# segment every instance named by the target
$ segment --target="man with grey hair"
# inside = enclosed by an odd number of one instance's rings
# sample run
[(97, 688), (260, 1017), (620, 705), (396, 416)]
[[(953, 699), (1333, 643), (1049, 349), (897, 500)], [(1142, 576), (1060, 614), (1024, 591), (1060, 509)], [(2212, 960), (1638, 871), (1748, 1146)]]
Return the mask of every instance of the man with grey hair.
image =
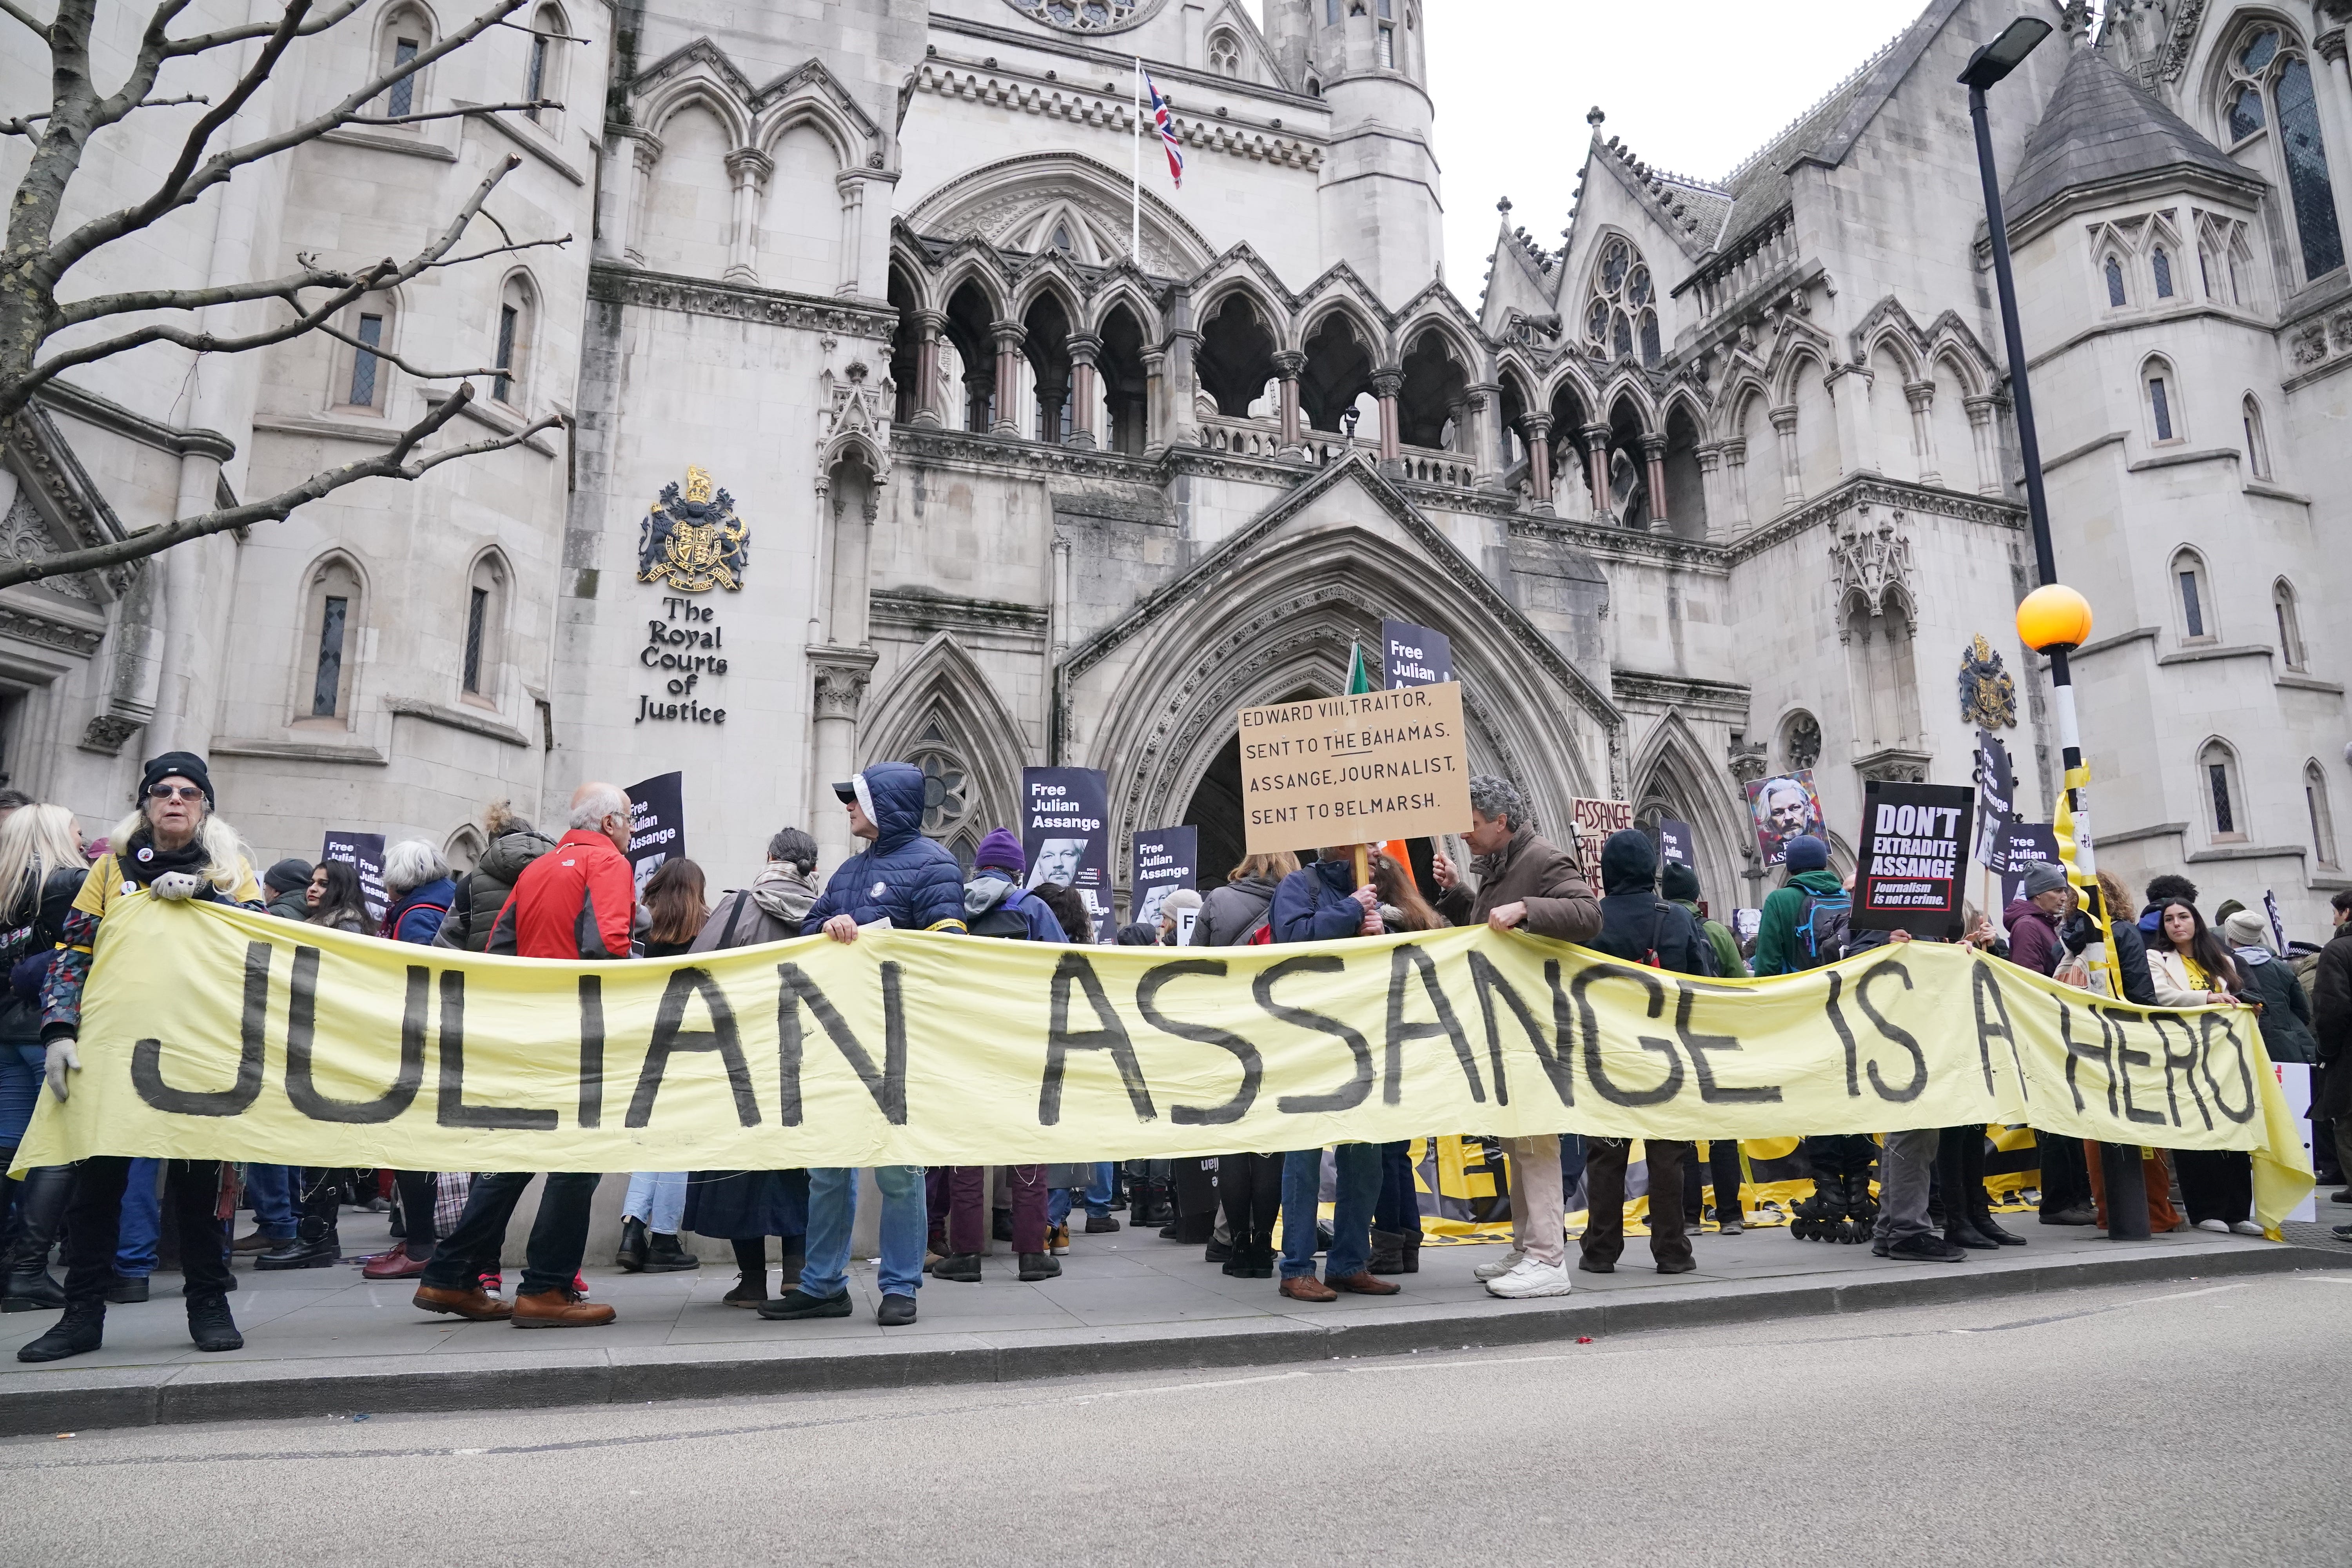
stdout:
[[(1472, 824), (1464, 836), (1478, 879), (1475, 894), (1443, 851), (1433, 856), (1432, 871), (1442, 890), (1436, 908), (1454, 925), (1486, 923), (1497, 931), (1521, 930), (1559, 941), (1587, 942), (1600, 931), (1602, 918), (1592, 890), (1574, 858), (1536, 834), (1524, 793), (1512, 781), (1495, 775), (1477, 775), (1469, 782)], [(1494, 1295), (1511, 1299), (1567, 1294), (1573, 1284), (1565, 1264), (1562, 1173), (1559, 1135), (1544, 1134), (1506, 1142), (1511, 1161), (1514, 1248), (1502, 1258), (1475, 1270)]]
[[(412, 1303), (420, 1309), (483, 1321), (508, 1319), (523, 1328), (596, 1326), (614, 1321), (614, 1308), (584, 1300), (573, 1288), (587, 1237), (590, 1205), (600, 1178), (597, 1173), (548, 1173), (526, 1254), (526, 1264), (513, 1306), (491, 1298), (480, 1287), (480, 1275), (498, 1268), (509, 1220), (532, 1173), (494, 1172), (476, 1175), (462, 1215), (424, 1271)], [(488, 948), (493, 953), (574, 961), (631, 957), (635, 885), (626, 854), (632, 805), (625, 792), (607, 783), (579, 785), (571, 801), (571, 831), (523, 870), (498, 917)]]

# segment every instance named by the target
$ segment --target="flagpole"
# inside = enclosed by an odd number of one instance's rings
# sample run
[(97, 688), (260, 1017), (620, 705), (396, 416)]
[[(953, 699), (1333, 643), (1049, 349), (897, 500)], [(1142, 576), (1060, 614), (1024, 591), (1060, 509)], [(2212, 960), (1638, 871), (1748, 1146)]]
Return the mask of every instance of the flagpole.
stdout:
[(1139, 57), (1136, 57), (1134, 64), (1134, 84), (1135, 134), (1131, 142), (1131, 216), (1130, 255), (1139, 271), (1140, 152), (1143, 121), (1142, 96), (1143, 65)]

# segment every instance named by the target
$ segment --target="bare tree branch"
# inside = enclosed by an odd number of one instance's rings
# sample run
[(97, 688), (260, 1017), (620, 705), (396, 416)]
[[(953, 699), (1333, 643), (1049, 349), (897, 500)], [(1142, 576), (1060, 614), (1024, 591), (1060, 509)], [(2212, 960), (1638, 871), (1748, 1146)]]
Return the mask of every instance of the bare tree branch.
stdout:
[[(303, 270), (276, 278), (204, 289), (165, 289), (140, 290), (95, 297), (58, 307), (58, 321), (59, 330), (111, 315), (153, 310), (198, 310), (213, 306), (274, 298), (289, 298), (303, 290), (325, 288), (347, 289), (373, 268), (359, 272), (317, 267), (306, 258), (297, 258), (304, 262)], [(375, 266), (389, 269), (395, 265), (388, 257)]]
[[(252, 23), (181, 39), (165, 39), (166, 58), (180, 58), (208, 51), (226, 45), (268, 36), (275, 30), (276, 23)], [(325, 31), (354, 14), (368, 0), (339, 0), (318, 16), (303, 23), (297, 30), (295, 37), (305, 37)]]
[(322, 471), (271, 497), (211, 511), (142, 531), (125, 539), (37, 560), (10, 562), (0, 567), (0, 587), (60, 575), (100, 570), (152, 556), (176, 545), (258, 521), (283, 521), (300, 506), (362, 479), (381, 477), (412, 481), (443, 463), (510, 448), (562, 423), (551, 415), (510, 434), (411, 458), (420, 443), (453, 421), (473, 399), (473, 387), (468, 382), (403, 433), (392, 449), (378, 456)]
[(492, 7), (403, 63), (391, 67), (320, 115), (269, 136), (216, 153), (198, 166), (197, 162), (214, 132), (228, 122), (269, 76), (293, 41), (310, 0), (290, 0), (286, 13), (235, 89), (193, 128), (171, 173), (144, 202), (91, 219), (51, 247), (41, 266), (50, 284), (97, 247), (149, 226), (166, 214), (192, 203), (243, 166), (310, 142), (352, 118), (363, 104), (471, 41), (529, 0), (495, 0)]
[(510, 368), (493, 365), (439, 371), (429, 371), (412, 364), (401, 356), (379, 344), (367, 344), (357, 337), (331, 325), (322, 324), (314, 330), (320, 334), (356, 349), (366, 352), (422, 381), (454, 380), (476, 376), (500, 376), (512, 374)]
[(352, 274), (320, 304), (306, 306), (299, 297), (299, 286), (280, 295), (296, 313), (292, 321), (240, 336), (223, 337), (164, 323), (152, 323), (119, 336), (61, 352), (0, 386), (0, 420), (11, 417), (28, 402), (36, 390), (65, 370), (100, 360), (153, 342), (172, 342), (197, 353), (236, 353), (280, 342), (318, 329), (340, 310), (367, 292), (396, 285), (416, 276), (450, 251), (497, 185), (521, 163), (520, 156), (510, 154), (478, 184), (446, 226), (426, 248), (396, 266), (388, 258)]
[(442, 110), (423, 111), (399, 116), (350, 116), (341, 122), (349, 125), (388, 126), (511, 111), (547, 109), (562, 110), (564, 106), (560, 101), (543, 99), (513, 102), (467, 106)]
[(17, 21), (38, 36), (46, 36), (48, 29), (48, 24), (42, 23), (18, 5), (16, 0), (0, 0), (0, 11)]
[(555, 238), (508, 243), (484, 251), (432, 262), (422, 271), (457, 266), (499, 255), (511, 254), (533, 248), (567, 246), (574, 237), (569, 234)]
[[(0, 121), (0, 134), (30, 136), (35, 124), (51, 118), (48, 113), (38, 113)], [(132, 110), (145, 109), (209, 103), (211, 99), (203, 94), (190, 94), (172, 99), (151, 99), (131, 105)]]

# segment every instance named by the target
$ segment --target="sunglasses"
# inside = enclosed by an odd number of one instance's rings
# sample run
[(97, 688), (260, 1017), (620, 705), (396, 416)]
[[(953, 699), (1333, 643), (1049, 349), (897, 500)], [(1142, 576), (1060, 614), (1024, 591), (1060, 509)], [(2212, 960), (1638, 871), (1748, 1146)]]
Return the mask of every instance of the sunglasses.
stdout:
[(149, 790), (148, 798), (160, 802), (176, 799), (194, 801), (203, 798), (204, 792), (200, 786), (189, 785), (174, 786), (165, 784), (159, 784)]

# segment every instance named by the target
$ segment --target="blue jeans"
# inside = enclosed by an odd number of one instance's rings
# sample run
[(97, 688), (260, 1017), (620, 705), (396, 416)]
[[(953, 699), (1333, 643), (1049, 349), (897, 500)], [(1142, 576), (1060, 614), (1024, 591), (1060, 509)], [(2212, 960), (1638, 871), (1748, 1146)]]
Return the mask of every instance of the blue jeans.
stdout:
[(624, 1218), (638, 1218), (655, 1234), (676, 1235), (680, 1228), (688, 1193), (688, 1172), (636, 1173), (630, 1179), (622, 1210)]
[[(1091, 1165), (1092, 1177), (1084, 1194), (1085, 1205), (1089, 1215), (1103, 1216), (1109, 1213), (1113, 1163), (1107, 1162)], [(1070, 1189), (1055, 1187), (1047, 1194), (1047, 1225), (1050, 1229), (1066, 1222), (1073, 1205)]]
[[(157, 1265), (161, 1217), (158, 1193), (159, 1160), (141, 1157), (130, 1159), (121, 1204), (115, 1262), (115, 1273), (125, 1279), (143, 1279), (152, 1275)], [(290, 1237), (293, 1227), (289, 1222), (286, 1234)]]
[[(1364, 1271), (1369, 1262), (1370, 1219), (1381, 1185), (1381, 1154), (1380, 1145), (1345, 1142), (1337, 1146), (1334, 1238), (1326, 1259), (1326, 1279), (1346, 1279)], [(1288, 1152), (1285, 1157), (1282, 1202), (1283, 1242), (1280, 1273), (1285, 1279), (1313, 1275), (1320, 1178), (1320, 1149)]]
[[(808, 1170), (809, 1190), (805, 1258), (798, 1287), (803, 1294), (819, 1299), (845, 1295), (857, 1190), (857, 1169), (814, 1166)], [(914, 1297), (921, 1283), (928, 1224), (924, 1168), (919, 1165), (887, 1165), (872, 1168), (882, 1200), (877, 1286), (882, 1294)]]
[(291, 1239), (297, 1232), (294, 1201), (295, 1168), (283, 1165), (257, 1163), (247, 1166), (245, 1192), (254, 1215), (257, 1235), (273, 1238)]

